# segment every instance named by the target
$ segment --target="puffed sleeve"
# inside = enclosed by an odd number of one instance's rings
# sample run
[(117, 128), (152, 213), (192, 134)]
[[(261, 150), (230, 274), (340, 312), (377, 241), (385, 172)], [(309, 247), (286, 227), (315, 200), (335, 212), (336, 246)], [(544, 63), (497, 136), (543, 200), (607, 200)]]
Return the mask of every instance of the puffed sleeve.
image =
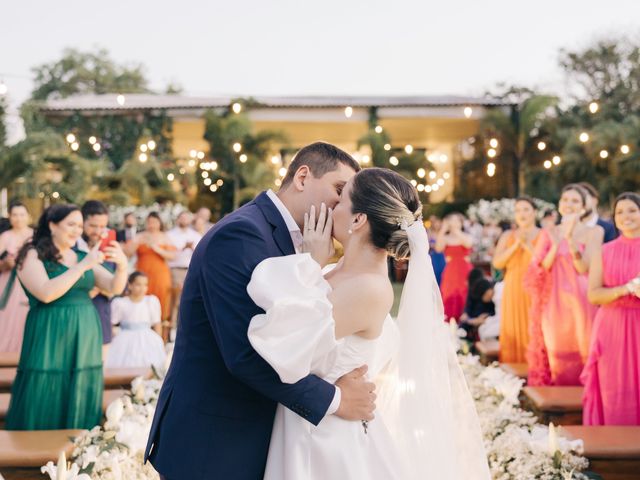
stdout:
[(154, 295), (148, 295), (146, 296), (149, 307), (150, 315), (150, 324), (153, 325), (160, 323), (161, 319), (161, 306), (158, 298)]
[(324, 278), (320, 267), (308, 253), (266, 259), (256, 266), (247, 288), (250, 297), (266, 313), (253, 316), (248, 331), (248, 337), (253, 347), (271, 366), (278, 374), (282, 382), (292, 384), (312, 373), (321, 377), (330, 371), (336, 360), (339, 343), (335, 337), (335, 324), (332, 314), (332, 305), (327, 298), (331, 288)]
[(125, 310), (124, 305), (125, 297), (118, 297), (113, 299), (111, 303), (111, 323), (114, 325), (118, 325), (123, 321), (124, 317), (124, 312)]

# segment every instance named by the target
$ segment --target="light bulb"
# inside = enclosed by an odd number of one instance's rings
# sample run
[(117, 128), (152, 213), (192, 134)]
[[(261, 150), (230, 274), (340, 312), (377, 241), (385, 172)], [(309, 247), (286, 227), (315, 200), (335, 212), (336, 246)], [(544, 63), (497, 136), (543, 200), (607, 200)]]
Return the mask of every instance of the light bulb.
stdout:
[(236, 102), (232, 106), (232, 110), (235, 114), (239, 114), (242, 110), (242, 106), (241, 104)]
[(344, 111), (345, 117), (350, 119), (353, 113), (353, 109), (351, 106), (347, 106)]

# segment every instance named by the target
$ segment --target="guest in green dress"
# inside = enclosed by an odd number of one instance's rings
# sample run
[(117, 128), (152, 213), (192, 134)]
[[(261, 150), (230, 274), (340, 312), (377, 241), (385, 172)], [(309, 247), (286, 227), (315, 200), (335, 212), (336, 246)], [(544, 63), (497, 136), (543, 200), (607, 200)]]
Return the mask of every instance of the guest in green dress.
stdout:
[[(13, 387), (6, 425), (7, 430), (37, 430), (83, 428), (90, 429), (100, 423), (103, 387), (103, 376), (101, 350), (102, 334), (99, 318), (88, 292), (96, 285), (101, 289), (116, 294), (121, 293), (126, 285), (127, 271), (127, 259), (118, 243), (113, 242), (101, 251), (99, 243), (86, 254), (72, 249), (83, 232), (83, 218), (78, 207), (71, 205), (54, 205), (46, 210), (40, 219), (33, 239), (22, 248), (16, 260), (18, 276), (29, 298), (30, 308), (26, 321), (24, 337), (17, 374)], [(101, 265), (106, 260), (116, 263), (116, 271), (112, 274)]]

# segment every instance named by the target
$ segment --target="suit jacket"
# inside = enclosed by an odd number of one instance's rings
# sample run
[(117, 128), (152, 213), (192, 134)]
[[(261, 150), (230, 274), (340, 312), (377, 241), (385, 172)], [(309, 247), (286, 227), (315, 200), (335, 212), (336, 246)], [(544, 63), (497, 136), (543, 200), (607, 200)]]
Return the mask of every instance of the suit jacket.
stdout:
[(335, 387), (312, 374), (295, 384), (283, 384), (275, 372), (253, 349), (246, 335), (252, 316), (263, 312), (250, 298), (246, 289), (254, 269), (263, 259), (295, 253), (291, 238), (283, 218), (265, 192), (218, 223), (202, 239), (195, 250), (185, 281), (180, 304), (180, 319), (172, 362), (161, 390), (145, 454), (160, 473), (171, 480), (221, 479), (248, 480), (262, 480), (264, 472), (276, 407), (279, 402), (316, 426), (324, 416), (335, 394)]
[(601, 226), (604, 230), (604, 244), (614, 240), (618, 237), (618, 232), (616, 228), (613, 223), (604, 220), (598, 217), (597, 225)]

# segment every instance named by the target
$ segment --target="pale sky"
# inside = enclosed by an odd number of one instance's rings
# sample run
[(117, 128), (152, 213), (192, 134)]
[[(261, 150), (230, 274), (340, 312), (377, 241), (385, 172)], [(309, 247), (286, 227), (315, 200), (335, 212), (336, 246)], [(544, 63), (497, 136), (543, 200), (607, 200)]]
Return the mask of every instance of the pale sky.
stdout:
[[(324, 0), (320, 1), (288, 0), (138, 0), (97, 2), (74, 0), (4, 0), (0, 8), (0, 77), (7, 85), (14, 115), (20, 102), (27, 98), (32, 87), (30, 67), (59, 58), (65, 46), (86, 50), (96, 46), (107, 48), (117, 62), (143, 62), (152, 88), (161, 89), (172, 80), (182, 86), (186, 95), (229, 94), (243, 96), (264, 94), (285, 95), (325, 94), (436, 95), (479, 95), (499, 82), (516, 83), (558, 93), (566, 89), (557, 62), (559, 48), (578, 49), (599, 38), (624, 34), (640, 39), (640, 0), (440, 0)], [(19, 139), (19, 126), (11, 116), (11, 140)]]

